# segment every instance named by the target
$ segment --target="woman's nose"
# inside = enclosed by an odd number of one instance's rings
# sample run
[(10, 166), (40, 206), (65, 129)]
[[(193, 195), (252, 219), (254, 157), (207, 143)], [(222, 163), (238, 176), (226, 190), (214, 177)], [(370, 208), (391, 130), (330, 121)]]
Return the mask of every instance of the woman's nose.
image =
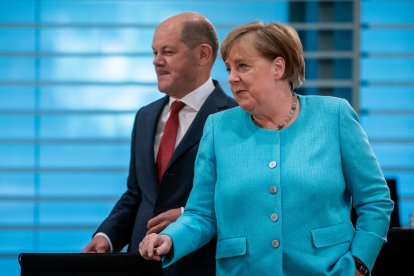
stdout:
[(240, 80), (240, 79), (236, 71), (234, 70), (230, 70), (229, 74), (228, 81), (230, 84), (234, 83)]

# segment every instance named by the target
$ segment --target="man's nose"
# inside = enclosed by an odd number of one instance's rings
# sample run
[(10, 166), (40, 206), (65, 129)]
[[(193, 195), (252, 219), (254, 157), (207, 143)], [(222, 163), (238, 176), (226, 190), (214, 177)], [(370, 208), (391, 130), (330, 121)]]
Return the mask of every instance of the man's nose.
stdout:
[(163, 55), (158, 54), (154, 54), (153, 63), (153, 65), (157, 66), (162, 65), (164, 64), (164, 60), (162, 56)]

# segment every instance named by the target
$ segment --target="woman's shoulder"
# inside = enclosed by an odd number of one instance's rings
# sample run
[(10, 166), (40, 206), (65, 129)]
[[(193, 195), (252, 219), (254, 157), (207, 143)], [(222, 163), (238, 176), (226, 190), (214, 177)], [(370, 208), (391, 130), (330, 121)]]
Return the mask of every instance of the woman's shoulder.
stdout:
[(221, 111), (218, 112), (210, 116), (214, 117), (214, 120), (228, 120), (232, 118), (239, 118), (240, 120), (240, 116), (245, 113), (239, 106), (237, 106), (235, 107)]
[(306, 105), (308, 110), (309, 109), (313, 109), (322, 111), (327, 112), (331, 111), (332, 112), (338, 112), (339, 110), (345, 106), (350, 106), (347, 100), (342, 98), (331, 96), (330, 96), (308, 95), (306, 96), (300, 96), (301, 98), (301, 102), (303, 101)]
[(240, 126), (240, 122), (245, 121), (246, 111), (237, 106), (223, 111), (218, 112), (209, 116), (210, 123), (216, 128), (220, 129), (220, 131), (228, 129), (232, 129), (235, 127)]
[(325, 104), (329, 105), (334, 104), (341, 104), (347, 101), (345, 99), (333, 96), (312, 95), (301, 95), (303, 96), (299, 96), (310, 104)]

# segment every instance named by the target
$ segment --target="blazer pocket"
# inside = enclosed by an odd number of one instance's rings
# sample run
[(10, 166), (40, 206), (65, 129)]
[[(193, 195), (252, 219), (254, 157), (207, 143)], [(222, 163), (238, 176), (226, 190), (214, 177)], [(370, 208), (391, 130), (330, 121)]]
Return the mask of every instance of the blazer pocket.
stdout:
[(351, 223), (342, 222), (342, 223), (322, 228), (314, 229), (311, 230), (312, 239), (314, 244), (316, 248), (326, 247), (335, 245), (352, 240), (354, 233), (354, 229)]
[(246, 237), (237, 237), (239, 238), (234, 238), (219, 240), (217, 243), (216, 255), (216, 259), (219, 259), (231, 257), (240, 256), (245, 254), (247, 250), (247, 244)]

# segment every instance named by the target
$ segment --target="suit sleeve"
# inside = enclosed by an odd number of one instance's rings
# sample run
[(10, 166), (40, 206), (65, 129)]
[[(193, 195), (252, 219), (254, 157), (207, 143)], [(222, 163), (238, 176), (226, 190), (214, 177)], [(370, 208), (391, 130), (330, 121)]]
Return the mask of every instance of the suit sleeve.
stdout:
[(385, 242), (390, 220), (390, 215), (393, 209), (393, 203), (390, 198), (389, 190), (377, 160), (369, 143), (368, 138), (358, 121), (358, 117), (347, 101), (342, 101), (340, 105), (340, 114), (339, 118), (342, 164), (346, 182), (353, 199), (353, 205), (356, 210), (357, 216), (356, 230), (354, 239), (351, 246), (351, 254), (361, 260), (371, 271), (373, 267), (375, 260), (384, 242)]
[(214, 134), (213, 119), (211, 115), (206, 121), (195, 164), (195, 174), (193, 187), (184, 212), (175, 223), (170, 224), (161, 234), (169, 235), (172, 239), (173, 243), (173, 253), (168, 255), (163, 260), (163, 266), (165, 267), (175, 262), (179, 259), (201, 247), (212, 239), (216, 234), (216, 222), (214, 206), (214, 197), (216, 178), (216, 166), (214, 150)]
[(112, 243), (114, 252), (119, 252), (124, 246), (128, 244), (131, 238), (134, 223), (137, 211), (141, 201), (141, 192), (137, 180), (135, 166), (135, 147), (136, 141), (135, 141), (139, 118), (139, 111), (135, 119), (132, 135), (131, 144), (129, 171), (127, 182), (127, 191), (123, 194), (114, 207), (109, 215), (98, 228), (96, 232), (103, 232), (108, 236)]

